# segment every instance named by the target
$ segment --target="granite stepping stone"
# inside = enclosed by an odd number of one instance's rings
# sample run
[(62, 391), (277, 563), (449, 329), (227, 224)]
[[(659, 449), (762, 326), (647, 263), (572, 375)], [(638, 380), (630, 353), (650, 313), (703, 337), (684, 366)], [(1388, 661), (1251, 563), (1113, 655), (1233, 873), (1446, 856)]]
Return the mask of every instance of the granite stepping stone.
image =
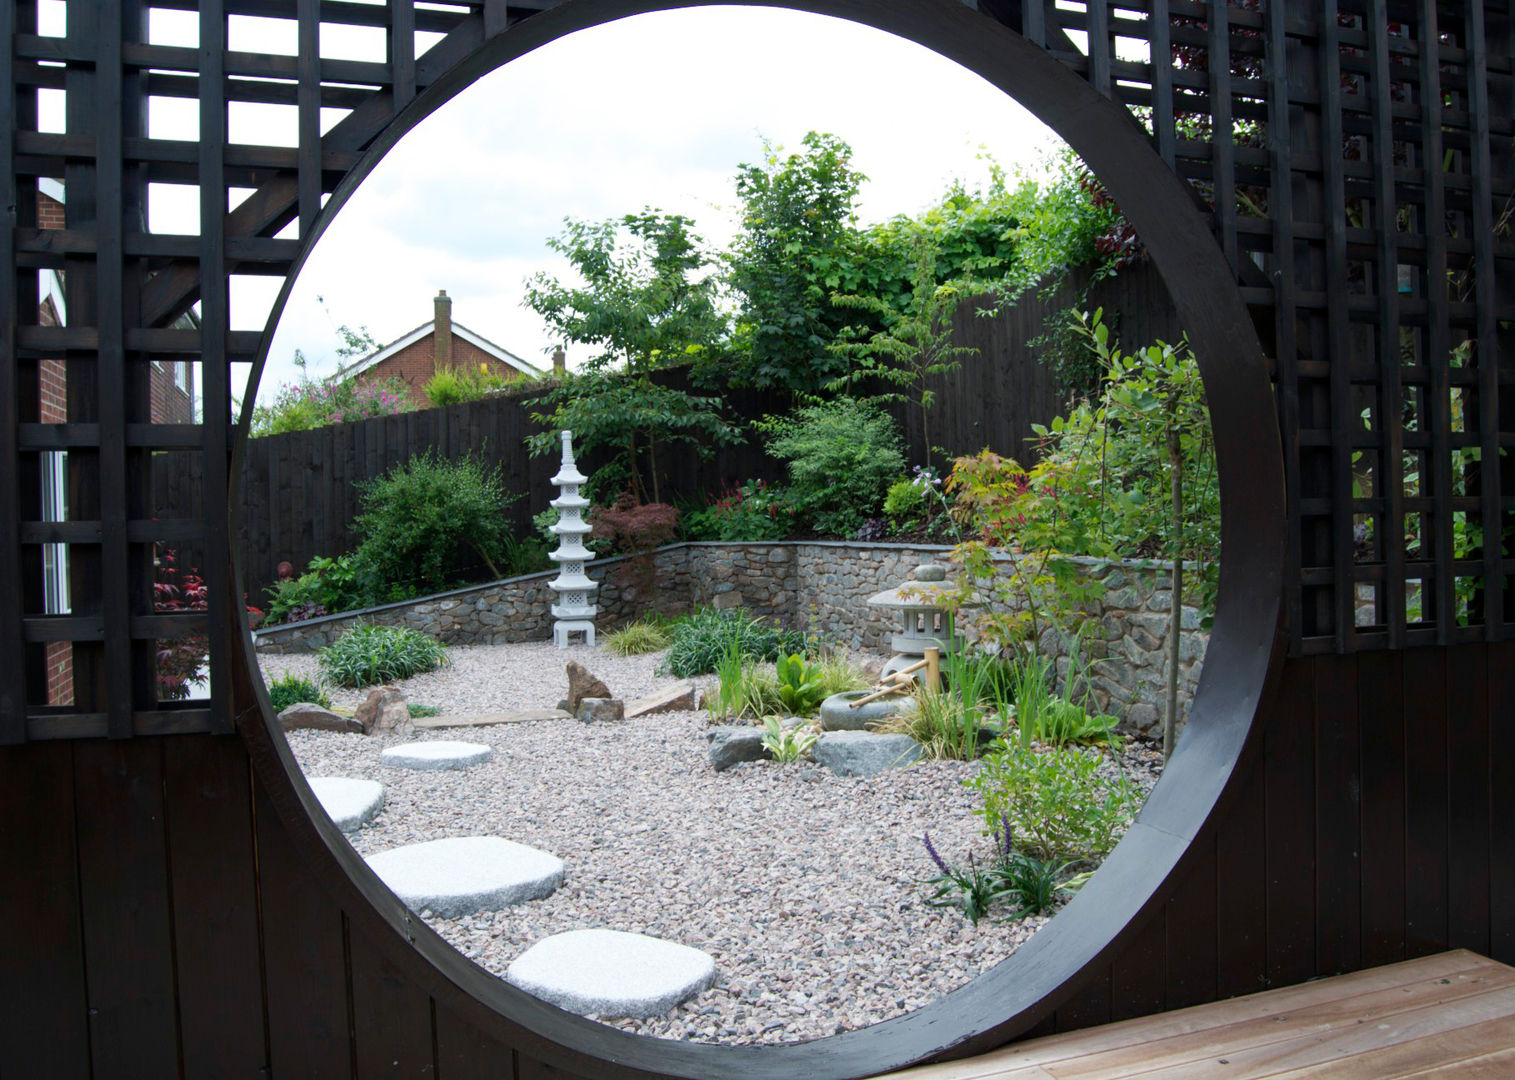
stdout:
[(492, 757), (492, 750), (488, 745), (456, 741), (435, 740), (409, 743), (390, 747), (381, 752), (380, 758), (383, 764), (419, 770), (460, 770), (488, 762)]
[(494, 910), (548, 896), (562, 884), (565, 863), (552, 854), (498, 837), (479, 836), (440, 839), (396, 848), (367, 857), (367, 862), (384, 883), (412, 910), (442, 918), (455, 918), (485, 910)]
[(343, 832), (354, 832), (373, 819), (384, 806), (384, 786), (376, 781), (356, 779), (322, 777), (309, 779), (310, 786), (329, 817)]
[(714, 958), (701, 950), (650, 936), (605, 929), (587, 929), (550, 936), (529, 948), (508, 967), (504, 979), (530, 994), (577, 1014), (613, 1017), (646, 1018), (663, 1015), (693, 995), (711, 986), (715, 978)]

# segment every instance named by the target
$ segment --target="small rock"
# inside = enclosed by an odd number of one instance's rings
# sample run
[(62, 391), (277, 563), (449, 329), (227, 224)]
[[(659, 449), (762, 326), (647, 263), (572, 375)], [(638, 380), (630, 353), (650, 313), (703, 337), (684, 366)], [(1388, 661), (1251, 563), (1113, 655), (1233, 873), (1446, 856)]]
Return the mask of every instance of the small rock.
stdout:
[(580, 703), (586, 698), (610, 699), (612, 695), (605, 683), (593, 675), (582, 665), (575, 661), (569, 661), (566, 667), (569, 683), (568, 695), (565, 705), (559, 705), (571, 714), (578, 714)]
[(762, 743), (762, 730), (751, 726), (721, 726), (707, 730), (706, 735), (710, 743), (708, 754), (710, 762), (715, 771), (724, 771), (742, 763), (764, 760), (770, 756)]
[(283, 731), (306, 730), (328, 731), (343, 733), (363, 733), (363, 727), (356, 719), (341, 716), (316, 704), (303, 702), (288, 706), (277, 715)]
[(579, 703), (576, 717), (582, 722), (588, 723), (622, 721), (625, 717), (625, 708), (622, 700), (599, 697), (583, 697)]
[(382, 734), (411, 735), (412, 729), (408, 707), (403, 692), (391, 684), (372, 690), (355, 712), (355, 718), (366, 735)]

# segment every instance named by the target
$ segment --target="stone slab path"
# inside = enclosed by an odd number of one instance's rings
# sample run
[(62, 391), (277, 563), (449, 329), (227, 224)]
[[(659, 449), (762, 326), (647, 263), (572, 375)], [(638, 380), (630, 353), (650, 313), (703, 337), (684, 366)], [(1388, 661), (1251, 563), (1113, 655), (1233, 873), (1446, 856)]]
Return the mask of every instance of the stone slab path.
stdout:
[(505, 712), (463, 714), (416, 718), (412, 721), (413, 727), (419, 730), (441, 730), (465, 727), (487, 726), (561, 719), (572, 719), (570, 714), (562, 710), (552, 708), (509, 711)]
[(310, 786), (326, 812), (343, 832), (354, 832), (373, 819), (384, 806), (384, 786), (376, 781), (356, 779), (325, 777), (309, 778)]
[(507, 968), (506, 980), (537, 997), (581, 1015), (642, 1018), (663, 1015), (688, 998), (712, 985), (715, 978), (714, 958), (697, 949), (654, 937), (605, 929), (574, 930), (549, 937), (528, 948)]
[(457, 918), (480, 911), (495, 910), (551, 895), (562, 883), (564, 872), (563, 861), (547, 852), (497, 837), (479, 836), (440, 839), (392, 849), (367, 857), (367, 863), (411, 910), (441, 918)]
[(381, 752), (380, 759), (383, 764), (419, 770), (458, 770), (485, 763), (492, 759), (493, 750), (485, 744), (438, 740), (409, 743), (390, 747)]

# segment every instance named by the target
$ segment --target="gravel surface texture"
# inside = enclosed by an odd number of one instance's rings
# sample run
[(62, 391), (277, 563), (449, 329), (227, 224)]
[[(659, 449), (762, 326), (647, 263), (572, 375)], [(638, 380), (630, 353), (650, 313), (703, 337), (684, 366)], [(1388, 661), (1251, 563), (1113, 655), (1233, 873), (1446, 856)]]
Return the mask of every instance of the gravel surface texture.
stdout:
[[(753, 763), (715, 774), (706, 759), (708, 715), (702, 711), (664, 714), (602, 726), (561, 719), (420, 734), (486, 743), (495, 750), (492, 762), (464, 772), (418, 772), (382, 766), (379, 751), (408, 739), (299, 731), (288, 738), (306, 775), (379, 779), (386, 787), (385, 807), (349, 840), (365, 856), (404, 844), (452, 836), (495, 835), (549, 851), (567, 862), (566, 881), (551, 897), (505, 910), (428, 922), (460, 951), (497, 975), (532, 944), (554, 933), (596, 927), (652, 935), (704, 950), (716, 959), (716, 984), (668, 1014), (651, 1020), (605, 1019), (606, 1024), (655, 1037), (735, 1044), (798, 1042), (860, 1027), (919, 1008), (1005, 959), (1048, 920), (969, 923), (957, 909), (928, 907), (925, 881), (935, 873), (920, 840), (926, 830), (948, 860), (992, 852), (963, 781), (972, 764), (931, 760), (865, 780), (840, 778), (812, 764)], [(452, 648), (453, 667), (400, 684), (409, 701), (467, 713), (551, 707), (566, 693), (565, 662), (575, 658), (628, 702), (670, 682), (654, 675), (662, 654), (623, 659), (581, 644), (561, 651), (550, 643)], [(314, 656), (265, 657), (264, 677), (317, 673)], [(1125, 756), (1144, 788), (1154, 782), (1160, 754), (1138, 743)], [(364, 693), (337, 691), (334, 702), (356, 706)]]

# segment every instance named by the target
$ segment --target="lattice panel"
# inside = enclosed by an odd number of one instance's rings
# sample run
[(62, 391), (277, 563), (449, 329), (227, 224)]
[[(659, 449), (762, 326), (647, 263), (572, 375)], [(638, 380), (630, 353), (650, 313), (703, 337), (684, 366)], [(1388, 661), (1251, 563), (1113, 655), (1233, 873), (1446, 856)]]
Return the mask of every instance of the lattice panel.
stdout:
[[(0, 578), (13, 586), (0, 626), (0, 740), (231, 729), (226, 660), (233, 630), (228, 522), (153, 517), (153, 463), (176, 453), (206, 457), (204, 505), (227, 507), (231, 364), (256, 359), (261, 335), (230, 331), (227, 299), (234, 274), (287, 276), (330, 194), (410, 101), (483, 44), (554, 1), (374, 5), (336, 0), (70, 0), (63, 36), (40, 34), (36, 0), (0, 4), (0, 26), (11, 46), (0, 60), (0, 103), (12, 121), (0, 135), (0, 182), (10, 219), (0, 238), (5, 303), (0, 362)], [(1512, 522), (1506, 452), (1515, 421), (1501, 399), (1515, 309), (1512, 258), (1515, 21), (1505, 0), (1196, 3), (1183, 0), (979, 0), (968, 5), (1010, 25), (1138, 114), (1162, 156), (1202, 199), (1275, 363), (1289, 500), (1288, 628), (1297, 653), (1510, 637), (1506, 552)], [(212, 696), (199, 702), (165, 700), (162, 656), (187, 636), (209, 642)], [(145, 225), (151, 183), (195, 186), (203, 225), (198, 235), (152, 234)], [(227, 136), (231, 102), (288, 106), (291, 147), (235, 144)], [(286, 19), (299, 46), (293, 57), (228, 49), (232, 16)], [(204, 611), (155, 589), (169, 551), (196, 553), (209, 601)], [(382, 28), (384, 54), (360, 62), (319, 56), (323, 24)], [(200, 128), (195, 140), (149, 138), (147, 114), (153, 98), (196, 101)], [(154, 378), (190, 370), (205, 400), (200, 416), (174, 419), (154, 408)], [(194, 12), (196, 48), (153, 42), (150, 10)], [(40, 130), (39, 95), (63, 92), (64, 132)], [(63, 225), (38, 217), (50, 190), (61, 193)], [(51, 283), (57, 297), (52, 315), (39, 302)], [(322, 136), (322, 109), (342, 114)]]

